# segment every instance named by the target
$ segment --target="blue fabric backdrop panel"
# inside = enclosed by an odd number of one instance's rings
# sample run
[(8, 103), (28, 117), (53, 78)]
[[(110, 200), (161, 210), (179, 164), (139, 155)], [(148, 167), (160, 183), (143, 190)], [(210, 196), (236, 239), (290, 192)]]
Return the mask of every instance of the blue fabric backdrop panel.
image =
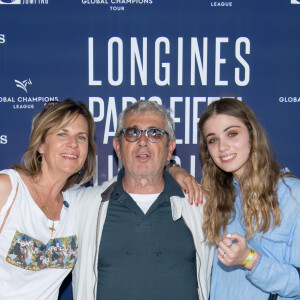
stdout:
[[(298, 151), (300, 144), (299, 137), (300, 77), (300, 42), (298, 30), (300, 7), (300, 0), (266, 1), (150, 0), (0, 0), (0, 169), (20, 161), (28, 143), (32, 118), (47, 102), (71, 98), (84, 102), (93, 114), (96, 125), (96, 139), (98, 147), (98, 169), (93, 184), (97, 185), (115, 175), (119, 166), (112, 147), (117, 115), (129, 104), (142, 99), (157, 101), (171, 109), (175, 122), (177, 145), (174, 157), (185, 168), (200, 180), (201, 168), (198, 148), (199, 136), (197, 124), (202, 111), (212, 100), (222, 97), (238, 97), (252, 108), (265, 128), (278, 160), (299, 176), (300, 170)], [(69, 283), (61, 299), (72, 299)]]

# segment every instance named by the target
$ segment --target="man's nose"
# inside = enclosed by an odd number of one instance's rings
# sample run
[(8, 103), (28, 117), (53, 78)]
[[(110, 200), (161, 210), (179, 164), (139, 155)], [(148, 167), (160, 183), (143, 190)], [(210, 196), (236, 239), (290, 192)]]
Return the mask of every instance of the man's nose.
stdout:
[(148, 145), (149, 141), (146, 136), (146, 132), (141, 132), (141, 135), (138, 141), (138, 143), (140, 146), (144, 146)]

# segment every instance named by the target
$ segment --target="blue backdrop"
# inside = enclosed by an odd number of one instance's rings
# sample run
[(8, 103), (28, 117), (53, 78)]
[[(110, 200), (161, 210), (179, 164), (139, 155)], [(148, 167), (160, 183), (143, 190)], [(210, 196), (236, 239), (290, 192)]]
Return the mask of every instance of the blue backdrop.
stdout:
[[(300, 164), (298, 158), (299, 140), (298, 136), (300, 96), (299, 78), (300, 72), (300, 45), (299, 32), (300, 0), (262, 1), (245, 0), (221, 1), (197, 0), (0, 0), (0, 170), (20, 161), (27, 146), (32, 117), (49, 101), (64, 99), (68, 97), (84, 102), (93, 114), (96, 124), (96, 139), (98, 146), (98, 171), (94, 181), (95, 186), (117, 174), (118, 164), (113, 154), (112, 143), (117, 116), (128, 104), (141, 99), (151, 99), (162, 103), (171, 108), (176, 123), (177, 146), (174, 158), (199, 179), (201, 175), (201, 165), (199, 160), (197, 123), (202, 111), (212, 99), (226, 96), (238, 97), (252, 108), (265, 128), (277, 157), (282, 164), (288, 166), (295, 175), (300, 176)], [(61, 299), (71, 299), (71, 289), (69, 284)]]

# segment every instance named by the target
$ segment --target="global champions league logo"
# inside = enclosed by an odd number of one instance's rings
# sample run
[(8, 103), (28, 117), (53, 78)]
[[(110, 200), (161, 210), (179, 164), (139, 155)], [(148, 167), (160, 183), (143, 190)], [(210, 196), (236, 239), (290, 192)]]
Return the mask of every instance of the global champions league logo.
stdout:
[(17, 80), (14, 80), (16, 84), (16, 86), (22, 89), (27, 93), (27, 85), (32, 85), (32, 83), (30, 79), (27, 79), (21, 82)]
[[(10, 96), (6, 96), (2, 97), (0, 94), (0, 106), (4, 103), (12, 103), (13, 110), (14, 109), (31, 109), (35, 108), (35, 104), (38, 104), (42, 103), (43, 104), (54, 101), (59, 101), (59, 97), (55, 96), (16, 96), (18, 97)], [(33, 84), (30, 78), (27, 79), (22, 81), (20, 81), (15, 79), (14, 81), (16, 87), (22, 89), (27, 95), (28, 91), (28, 86)]]

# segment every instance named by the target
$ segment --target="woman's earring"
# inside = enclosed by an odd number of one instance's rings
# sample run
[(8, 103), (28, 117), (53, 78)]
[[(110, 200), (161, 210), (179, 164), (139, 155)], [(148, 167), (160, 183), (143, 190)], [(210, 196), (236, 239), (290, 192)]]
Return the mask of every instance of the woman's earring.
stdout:
[(38, 162), (40, 167), (42, 167), (42, 154), (41, 154), (37, 156), (37, 162)]

